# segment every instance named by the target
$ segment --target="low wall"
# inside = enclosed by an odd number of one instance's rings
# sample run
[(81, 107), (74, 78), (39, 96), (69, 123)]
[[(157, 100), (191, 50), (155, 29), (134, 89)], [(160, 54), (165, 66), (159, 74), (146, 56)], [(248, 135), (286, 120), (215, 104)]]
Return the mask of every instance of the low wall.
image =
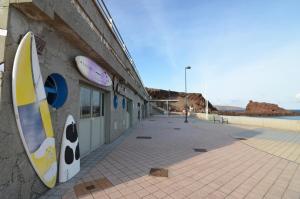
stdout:
[[(227, 119), (228, 119), (229, 124), (233, 124), (246, 125), (261, 127), (270, 128), (282, 129), (283, 130), (296, 131), (300, 132), (300, 121), (298, 120), (275, 119), (271, 118), (248, 117), (246, 117), (248, 116), (221, 116), (223, 117)], [(194, 113), (192, 116), (196, 117), (200, 119), (207, 120), (206, 115), (205, 113)], [(208, 120), (213, 120), (214, 115), (213, 114), (209, 114), (208, 116)]]

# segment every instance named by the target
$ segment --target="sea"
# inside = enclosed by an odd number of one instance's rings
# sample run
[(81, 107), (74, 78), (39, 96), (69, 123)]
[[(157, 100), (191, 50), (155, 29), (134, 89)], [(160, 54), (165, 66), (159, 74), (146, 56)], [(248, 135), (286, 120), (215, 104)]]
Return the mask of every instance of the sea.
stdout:
[(277, 117), (273, 117), (271, 118), (277, 119), (281, 119), (294, 120), (300, 120), (300, 116), (281, 116)]
[[(272, 117), (272, 118), (276, 119), (280, 119), (295, 120), (300, 120), (300, 116), (275, 116), (277, 117)], [(299, 113), (300, 115), (300, 110), (290, 110), (290, 111)]]

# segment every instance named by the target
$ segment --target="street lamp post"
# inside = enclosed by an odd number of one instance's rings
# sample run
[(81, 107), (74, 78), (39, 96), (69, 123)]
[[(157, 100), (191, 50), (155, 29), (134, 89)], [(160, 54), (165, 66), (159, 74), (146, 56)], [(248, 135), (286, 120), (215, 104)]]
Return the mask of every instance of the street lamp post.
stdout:
[(170, 88), (169, 90), (168, 96), (167, 107), (167, 111), (168, 117), (170, 115), (169, 111), (169, 107), (170, 93)]
[(187, 85), (186, 70), (188, 69), (192, 69), (190, 68), (192, 67), (189, 66), (185, 67), (185, 121), (183, 122), (188, 123), (187, 117), (188, 113), (186, 112), (188, 112), (187, 101)]

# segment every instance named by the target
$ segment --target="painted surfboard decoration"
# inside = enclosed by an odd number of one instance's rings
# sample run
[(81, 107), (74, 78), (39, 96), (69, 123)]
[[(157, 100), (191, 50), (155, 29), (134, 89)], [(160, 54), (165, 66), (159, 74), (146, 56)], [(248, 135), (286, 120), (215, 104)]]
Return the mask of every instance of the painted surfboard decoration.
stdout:
[(32, 32), (28, 32), (22, 39), (18, 47), (14, 61), (12, 75), (12, 92), (15, 115), (17, 125), (25, 150), (34, 169), (39, 177), (46, 186), (50, 188), (54, 188), (57, 177), (57, 162), (55, 146), (55, 141), (50, 114), (46, 97), (38, 59), (34, 35)]
[(75, 59), (78, 68), (80, 72), (84, 77), (93, 82), (100, 85), (105, 86), (110, 86), (112, 85), (112, 81), (107, 72), (102, 67), (97, 64), (92, 60), (87, 57), (83, 56), (77, 56)]
[(67, 181), (76, 175), (80, 170), (80, 159), (79, 142), (76, 124), (72, 115), (68, 115), (64, 129), (62, 140), (60, 157), (59, 174), (59, 182), (65, 182)]

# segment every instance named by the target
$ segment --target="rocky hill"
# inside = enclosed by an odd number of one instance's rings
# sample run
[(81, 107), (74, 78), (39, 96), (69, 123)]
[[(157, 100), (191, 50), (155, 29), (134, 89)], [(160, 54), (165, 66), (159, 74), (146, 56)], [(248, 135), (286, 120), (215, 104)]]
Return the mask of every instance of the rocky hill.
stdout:
[(298, 115), (297, 113), (290, 111), (287, 110), (278, 106), (277, 104), (268, 103), (264, 102), (255, 102), (251, 100), (250, 100), (246, 107), (246, 110), (242, 112), (240, 111), (220, 111), (219, 114), (227, 115), (240, 116), (260, 116), (264, 117), (269, 116), (291, 116)]
[[(160, 89), (146, 88), (149, 94), (152, 98), (154, 100), (171, 99), (176, 100), (180, 100), (177, 102), (173, 102), (169, 103), (170, 111), (181, 112), (184, 110), (185, 104), (185, 98), (186, 94), (184, 92), (180, 92), (164, 90)], [(193, 108), (194, 112), (205, 112), (205, 98), (199, 93), (187, 93), (188, 99), (188, 105)], [(214, 112), (218, 110), (209, 102), (208, 101), (208, 106), (209, 112)], [(156, 104), (160, 107), (164, 107), (165, 109), (166, 103), (164, 102), (157, 102)]]
[(286, 110), (285, 109), (280, 107), (276, 104), (267, 103), (263, 102), (255, 102), (251, 100), (248, 104), (246, 108), (246, 112), (247, 114), (262, 115), (262, 116), (267, 115), (275, 115), (273, 116), (280, 115), (293, 115), (294, 113), (290, 111)]

